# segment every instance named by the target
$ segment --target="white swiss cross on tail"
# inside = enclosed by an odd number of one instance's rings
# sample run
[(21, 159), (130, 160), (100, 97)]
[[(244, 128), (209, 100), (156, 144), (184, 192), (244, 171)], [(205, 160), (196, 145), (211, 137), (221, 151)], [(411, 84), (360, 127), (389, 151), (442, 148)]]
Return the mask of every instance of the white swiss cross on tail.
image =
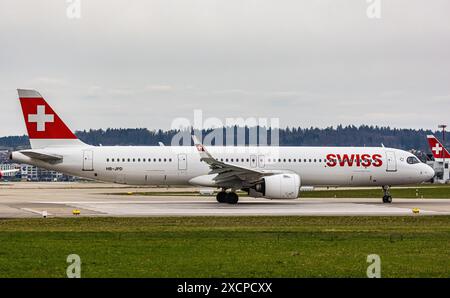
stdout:
[(436, 144), (433, 148), (432, 146), (432, 151), (433, 151), (437, 154), (435, 155), (440, 155), (440, 152), (444, 149), (438, 144), (440, 143), (436, 143)]
[(19, 89), (18, 92), (26, 126), (31, 146), (34, 149), (39, 148), (75, 146), (84, 146), (86, 145), (79, 140), (57, 115), (52, 108), (38, 92), (34, 90), (29, 90)]
[(54, 115), (52, 114), (46, 114), (45, 111), (45, 105), (38, 105), (37, 108), (37, 114), (29, 114), (28, 117), (28, 122), (32, 122), (37, 124), (37, 131), (45, 131), (45, 124), (48, 122), (53, 123), (54, 121)]
[(438, 139), (432, 135), (428, 135), (427, 138), (429, 145), (429, 147), (435, 159), (450, 158), (450, 154), (449, 153), (444, 146), (440, 143)]

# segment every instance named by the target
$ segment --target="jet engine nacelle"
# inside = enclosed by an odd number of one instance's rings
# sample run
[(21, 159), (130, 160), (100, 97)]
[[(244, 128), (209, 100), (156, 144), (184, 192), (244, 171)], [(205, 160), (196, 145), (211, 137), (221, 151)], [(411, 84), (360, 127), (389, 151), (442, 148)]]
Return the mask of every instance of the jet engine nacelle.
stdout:
[(294, 199), (298, 198), (298, 196), (301, 184), (299, 175), (295, 174), (275, 174), (277, 175), (268, 176), (264, 177), (262, 182), (256, 185), (255, 188), (250, 190), (249, 194), (252, 196), (256, 196), (263, 197), (269, 199)]

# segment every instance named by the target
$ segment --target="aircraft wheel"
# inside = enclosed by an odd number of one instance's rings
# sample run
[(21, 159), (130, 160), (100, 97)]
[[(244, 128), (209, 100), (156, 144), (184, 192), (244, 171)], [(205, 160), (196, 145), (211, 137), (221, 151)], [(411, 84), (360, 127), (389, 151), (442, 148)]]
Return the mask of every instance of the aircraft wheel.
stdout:
[(221, 192), (217, 193), (216, 198), (217, 202), (222, 203), (226, 203), (227, 201), (227, 193), (224, 191), (219, 191)]
[(227, 203), (232, 204), (236, 204), (238, 203), (238, 199), (239, 199), (237, 194), (233, 192), (229, 192), (231, 193), (227, 193), (226, 199), (227, 201)]
[(386, 196), (383, 196), (383, 203), (392, 203), (392, 196), (388, 195), (384, 195)]

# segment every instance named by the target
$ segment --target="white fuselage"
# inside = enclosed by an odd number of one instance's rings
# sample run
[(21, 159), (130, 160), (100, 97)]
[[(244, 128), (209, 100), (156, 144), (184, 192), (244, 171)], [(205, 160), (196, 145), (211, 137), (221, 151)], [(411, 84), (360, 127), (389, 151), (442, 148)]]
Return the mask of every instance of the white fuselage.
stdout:
[[(297, 173), (301, 179), (301, 185), (316, 186), (375, 186), (419, 183), (431, 179), (435, 173), (432, 168), (422, 163), (409, 164), (406, 159), (414, 155), (402, 150), (380, 147), (218, 147), (210, 146), (208, 150), (214, 158), (227, 163), (261, 171), (275, 172), (279, 171)], [(12, 159), (18, 162), (26, 163), (76, 176), (108, 182), (135, 185), (193, 185), (214, 186), (213, 179), (197, 179), (206, 176), (210, 170), (208, 165), (200, 160), (199, 154), (195, 147), (185, 146), (150, 146), (75, 146), (73, 147), (54, 147), (41, 150), (53, 154), (57, 154), (63, 157), (61, 161), (53, 163), (27, 157), (19, 152), (12, 153)]]

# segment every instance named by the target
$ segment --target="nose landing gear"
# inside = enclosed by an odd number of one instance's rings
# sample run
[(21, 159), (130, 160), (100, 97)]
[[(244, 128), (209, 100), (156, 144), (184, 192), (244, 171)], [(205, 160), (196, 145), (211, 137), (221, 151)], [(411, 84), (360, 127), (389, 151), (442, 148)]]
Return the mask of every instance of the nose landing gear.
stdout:
[(392, 203), (392, 196), (391, 196), (389, 191), (390, 187), (389, 185), (386, 185), (382, 187), (384, 192), (384, 195), (382, 201), (383, 199), (383, 203)]
[(216, 198), (217, 202), (222, 203), (237, 204), (239, 199), (238, 195), (234, 192), (227, 192), (223, 190), (216, 195)]

